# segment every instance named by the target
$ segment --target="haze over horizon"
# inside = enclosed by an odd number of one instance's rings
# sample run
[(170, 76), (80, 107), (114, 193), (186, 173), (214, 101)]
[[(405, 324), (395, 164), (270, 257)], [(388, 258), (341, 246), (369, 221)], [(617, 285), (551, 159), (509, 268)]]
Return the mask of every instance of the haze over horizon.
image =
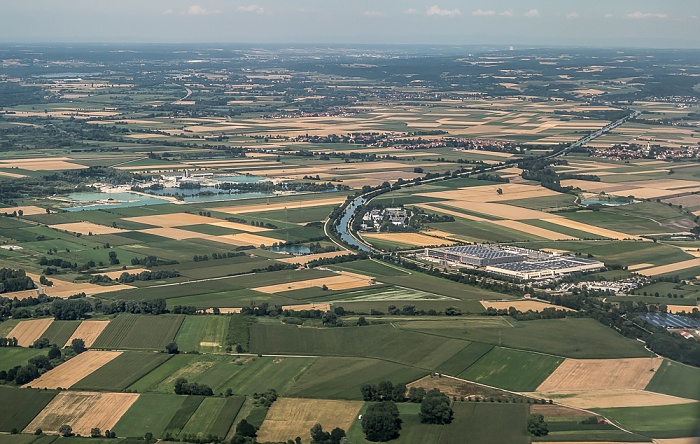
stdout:
[(127, 0), (111, 3), (82, 0), (30, 0), (22, 2), (5, 2), (0, 20), (0, 42), (5, 43), (252, 43), (327, 44), (408, 44), (537, 46), (587, 46), (671, 48), (700, 48), (700, 2), (693, 0), (662, 2), (655, 0), (621, 0), (613, 2), (593, 0), (583, 4), (573, 1), (535, 0), (456, 1), (438, 0), (326, 2), (318, 0), (153, 0), (145, 1)]

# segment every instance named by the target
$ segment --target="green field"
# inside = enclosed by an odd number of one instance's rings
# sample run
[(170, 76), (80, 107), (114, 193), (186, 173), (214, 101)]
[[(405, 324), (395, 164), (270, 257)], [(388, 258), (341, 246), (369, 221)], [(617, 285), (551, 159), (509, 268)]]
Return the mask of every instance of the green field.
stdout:
[(143, 376), (147, 374), (165, 362), (173, 356), (165, 353), (158, 353), (129, 351), (123, 353), (81, 380), (71, 388), (82, 390), (96, 390), (119, 391), (127, 388)]
[[(460, 318), (442, 322), (443, 326), (432, 326), (420, 321), (400, 323), (401, 328), (428, 332), (432, 334), (512, 348), (545, 353), (572, 358), (598, 358), (649, 357), (642, 343), (625, 337), (590, 318), (571, 318), (515, 322), (510, 319), (511, 327), (500, 324), (485, 325), (478, 328), (470, 328)], [(599, 344), (607, 344), (601, 348)]]
[(92, 348), (119, 349), (140, 349), (163, 350), (167, 344), (173, 341), (185, 317), (184, 315), (161, 315), (155, 316), (127, 314), (121, 314), (111, 321), (95, 342)]
[(166, 439), (168, 435), (177, 436), (185, 426), (202, 403), (205, 397), (201, 396), (186, 396), (172, 418), (166, 426), (162, 436)]
[(693, 399), (700, 400), (700, 369), (683, 364), (668, 360), (664, 360), (645, 390), (676, 396)]
[(550, 375), (564, 359), (551, 356), (495, 347), (458, 376), (461, 378), (509, 390), (524, 392), (533, 391)]
[(222, 356), (212, 355), (186, 354), (178, 354), (156, 368), (128, 387), (131, 390), (142, 393), (147, 392), (173, 393), (174, 382), (179, 377), (183, 377), (191, 381), (203, 372), (212, 367), (216, 363), (226, 358)]
[(468, 345), (461, 351), (456, 354), (451, 358), (441, 364), (437, 369), (439, 372), (453, 376), (457, 376), (464, 372), (468, 368), (479, 360), (493, 349), (493, 345), (475, 342)]
[(82, 321), (54, 321), (42, 335), (42, 338), (48, 338), (51, 344), (55, 344), (61, 348), (64, 346), (73, 333), (78, 327)]
[(19, 365), (26, 365), (29, 359), (38, 355), (45, 354), (49, 351), (45, 349), (44, 350), (31, 348), (15, 347), (0, 347), (0, 370), (8, 370)]
[(648, 407), (638, 407), (594, 409), (593, 410), (619, 424), (626, 429), (639, 434), (653, 438), (676, 438), (697, 436), (698, 418), (700, 418), (700, 403)]
[(160, 437), (187, 397), (183, 396), (146, 393), (148, 394), (141, 394), (137, 400), (121, 418), (112, 430), (120, 437), (130, 436), (137, 437), (142, 437), (148, 432), (152, 433), (154, 437)]
[(228, 328), (229, 320), (226, 316), (186, 316), (174, 340), (178, 345), (180, 351), (185, 352), (195, 351), (200, 352), (221, 352)]
[(333, 357), (317, 358), (311, 367), (298, 377), (287, 391), (286, 396), (294, 397), (361, 400), (360, 388), (364, 383), (377, 384), (381, 381), (388, 380), (395, 384), (406, 384), (426, 376), (429, 372), (408, 366), (376, 359)]
[(299, 328), (295, 326), (252, 324), (251, 329), (251, 352), (270, 353), (334, 356), (374, 357), (427, 369), (434, 369), (468, 345), (465, 341), (399, 330), (389, 325), (373, 325), (362, 327), (331, 328), (327, 329), (309, 328)]
[(0, 432), (9, 432), (14, 428), (22, 431), (34, 418), (53, 398), (57, 393), (56, 391), (48, 390), (11, 388), (0, 385)]
[(205, 398), (183, 428), (181, 433), (197, 434), (218, 436), (223, 438), (227, 435), (232, 424), (245, 399), (244, 397), (233, 396), (228, 398)]

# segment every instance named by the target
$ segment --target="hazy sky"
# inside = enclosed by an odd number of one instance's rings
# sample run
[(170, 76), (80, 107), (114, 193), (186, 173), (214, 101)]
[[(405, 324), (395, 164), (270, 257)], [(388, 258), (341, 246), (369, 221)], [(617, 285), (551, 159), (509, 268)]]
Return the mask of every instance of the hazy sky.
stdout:
[(158, 43), (163, 42), (320, 43), (415, 43), (464, 45), (485, 44), (522, 46), (533, 45), (630, 46), (700, 48), (700, 0), (426, 0), (88, 0), (0, 0), (0, 42), (123, 42)]

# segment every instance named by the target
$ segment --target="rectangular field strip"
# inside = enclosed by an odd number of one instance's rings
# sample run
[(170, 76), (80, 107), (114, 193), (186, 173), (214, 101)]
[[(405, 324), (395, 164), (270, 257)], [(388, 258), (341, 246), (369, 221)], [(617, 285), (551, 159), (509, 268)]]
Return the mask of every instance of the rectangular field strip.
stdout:
[(111, 321), (93, 344), (93, 348), (118, 349), (140, 349), (161, 350), (174, 339), (185, 317), (184, 315), (160, 315), (156, 316), (146, 315), (122, 314)]
[(0, 386), (0, 428), (0, 432), (4, 432), (8, 433), (14, 428), (21, 430), (27, 426), (58, 393), (52, 390), (25, 389), (13, 388), (5, 386)]
[(23, 387), (46, 388), (50, 389), (63, 388), (69, 388), (98, 369), (119, 356), (123, 352), (91, 351), (86, 351), (45, 373), (38, 378), (28, 383)]
[(173, 355), (161, 353), (128, 351), (122, 353), (114, 359), (73, 385), (73, 389), (88, 390), (97, 390), (120, 391), (128, 387), (139, 379), (153, 370), (172, 357)]

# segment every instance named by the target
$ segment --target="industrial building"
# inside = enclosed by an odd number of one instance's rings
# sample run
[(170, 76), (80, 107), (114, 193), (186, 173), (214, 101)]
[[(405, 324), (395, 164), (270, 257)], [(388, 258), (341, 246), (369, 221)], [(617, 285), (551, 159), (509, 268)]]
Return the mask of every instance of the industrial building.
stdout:
[(525, 257), (519, 254), (491, 248), (487, 248), (475, 245), (462, 246), (439, 248), (425, 248), (425, 256), (427, 260), (437, 261), (444, 265), (469, 265), (477, 267), (524, 261)]
[(604, 268), (603, 262), (571, 256), (564, 256), (562, 257), (553, 257), (545, 260), (527, 261), (489, 266), (486, 267), (486, 271), (496, 274), (524, 280), (555, 278), (562, 275), (580, 272), (587, 272), (596, 271)]

